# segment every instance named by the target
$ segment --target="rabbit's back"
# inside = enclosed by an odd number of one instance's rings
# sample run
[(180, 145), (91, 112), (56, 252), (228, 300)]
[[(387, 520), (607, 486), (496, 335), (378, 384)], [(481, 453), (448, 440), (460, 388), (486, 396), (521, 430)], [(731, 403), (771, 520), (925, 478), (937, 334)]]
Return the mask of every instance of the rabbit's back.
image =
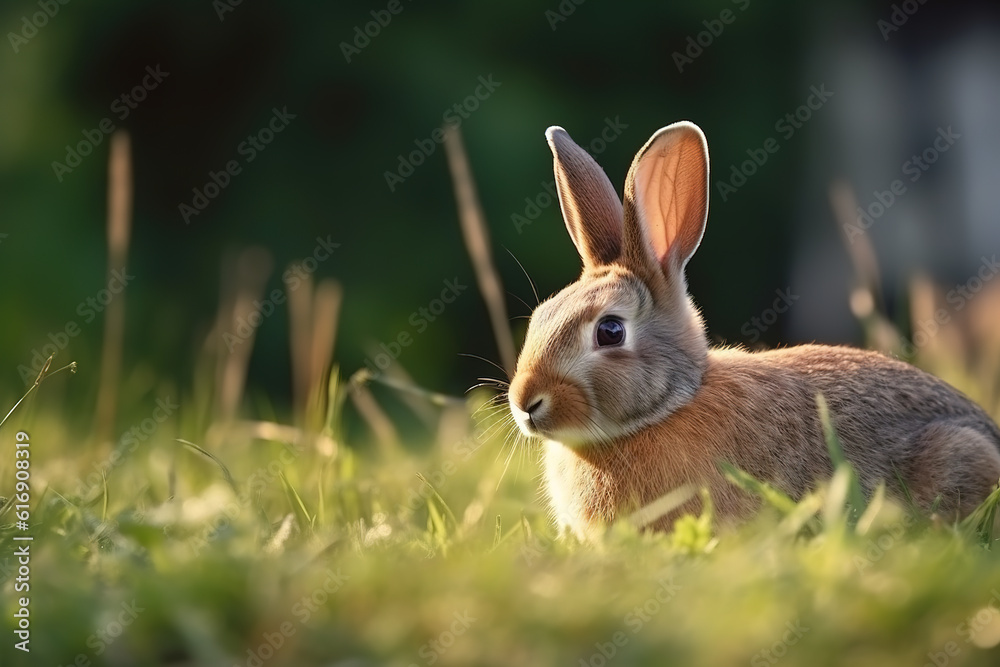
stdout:
[(926, 507), (940, 494), (942, 511), (965, 514), (981, 501), (1000, 477), (1000, 430), (983, 409), (959, 391), (930, 374), (901, 361), (873, 352), (854, 348), (807, 345), (746, 356), (749, 363), (776, 364), (796, 374), (808, 395), (824, 394), (845, 455), (858, 472), (863, 487), (869, 492), (883, 479), (898, 493), (903, 493), (899, 479), (917, 503)]

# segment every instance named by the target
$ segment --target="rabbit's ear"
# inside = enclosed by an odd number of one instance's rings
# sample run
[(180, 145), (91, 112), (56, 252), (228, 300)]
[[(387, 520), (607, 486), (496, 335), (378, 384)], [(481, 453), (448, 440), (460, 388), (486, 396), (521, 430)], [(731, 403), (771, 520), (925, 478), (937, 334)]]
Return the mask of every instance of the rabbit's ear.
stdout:
[(706, 140), (699, 127), (684, 120), (658, 130), (637, 154), (629, 170), (625, 188), (625, 235), (630, 257), (635, 251), (647, 256), (650, 245), (655, 258), (668, 277), (682, 274), (685, 266), (699, 245), (706, 227), (709, 192), (709, 160)]
[(622, 204), (610, 181), (603, 170), (586, 151), (577, 145), (562, 127), (553, 126), (548, 128), (545, 134), (554, 158), (554, 169), (562, 213), (570, 235), (586, 267), (593, 267), (605, 265), (618, 259), (621, 251), (623, 227), (623, 211)]

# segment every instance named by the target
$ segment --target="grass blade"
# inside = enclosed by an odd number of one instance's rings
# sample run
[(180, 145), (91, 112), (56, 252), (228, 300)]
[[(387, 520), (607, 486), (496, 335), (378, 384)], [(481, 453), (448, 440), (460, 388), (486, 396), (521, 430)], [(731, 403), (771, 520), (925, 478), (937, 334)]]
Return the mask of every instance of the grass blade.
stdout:
[(718, 466), (729, 481), (750, 494), (757, 496), (776, 509), (784, 516), (793, 512), (796, 508), (796, 502), (787, 495), (766, 482), (762, 482), (740, 469), (725, 461), (721, 461)]
[(189, 441), (179, 438), (175, 440), (194, 451), (213, 461), (219, 468), (225, 480), (230, 486), (234, 493), (239, 494), (237, 486), (227, 466), (215, 455), (201, 447)]
[(289, 498), (290, 503), (301, 515), (304, 520), (302, 525), (308, 525), (311, 529), (314, 524), (314, 517), (310, 514), (301, 497), (288, 480), (284, 472), (278, 473), (281, 481)]
[(987, 547), (991, 546), (1000, 502), (1000, 485), (991, 492), (991, 493), (976, 509), (960, 522), (959, 527), (962, 533), (969, 537), (974, 537), (982, 544)]
[(846, 469), (846, 487), (845, 492), (849, 521), (854, 524), (864, 511), (867, 504), (855, 471), (844, 455), (842, 447), (831, 418), (826, 400), (822, 393), (817, 393), (816, 400), (823, 432), (829, 455), (835, 469), (835, 480), (837, 472), (842, 469)]

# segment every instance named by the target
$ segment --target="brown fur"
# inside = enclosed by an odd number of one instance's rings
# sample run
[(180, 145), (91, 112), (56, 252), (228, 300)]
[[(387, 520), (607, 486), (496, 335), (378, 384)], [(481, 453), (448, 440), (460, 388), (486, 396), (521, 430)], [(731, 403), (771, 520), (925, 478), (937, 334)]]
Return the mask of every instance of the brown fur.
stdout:
[[(869, 493), (882, 479), (902, 498), (896, 473), (904, 479), (915, 502), (926, 509), (940, 493), (942, 513), (965, 515), (981, 501), (1000, 477), (1000, 432), (983, 410), (943, 382), (907, 364), (874, 353), (850, 348), (812, 345), (759, 353), (730, 350), (711, 351), (701, 387), (694, 399), (664, 421), (627, 437), (576, 450), (550, 440), (545, 446), (546, 483), (558, 521), (582, 536), (596, 523), (608, 523), (686, 483), (708, 486), (719, 516), (730, 519), (746, 518), (757, 502), (724, 479), (716, 464), (722, 459), (798, 498), (820, 480), (830, 477), (832, 468), (813, 397), (821, 391), (828, 401), (845, 454), (859, 474), (863, 489)], [(668, 528), (673, 516), (657, 525)]]
[[(626, 181), (626, 200), (623, 208), (602, 170), (559, 127), (548, 130), (564, 218), (585, 265), (581, 278), (535, 310), (509, 393), (511, 410), (525, 434), (545, 439), (545, 486), (557, 523), (581, 537), (685, 484), (706, 485), (722, 519), (742, 519), (752, 512), (758, 502), (725, 480), (717, 465), (724, 460), (798, 498), (831, 474), (832, 468), (817, 410), (816, 394), (824, 395), (844, 451), (868, 494), (882, 481), (901, 496), (900, 477), (917, 504), (926, 509), (940, 496), (942, 513), (962, 517), (980, 503), (1000, 477), (1000, 430), (981, 408), (942, 381), (903, 362), (860, 349), (811, 345), (758, 353), (734, 349), (709, 350), (702, 322), (686, 293), (683, 269), (702, 239), (707, 215), (708, 157), (704, 138), (695, 126), (682, 122), (658, 131), (638, 153)], [(622, 321), (626, 337), (619, 345), (597, 345), (596, 326), (606, 316)], [(652, 527), (668, 529), (676, 512), (659, 519)], [(698, 500), (681, 509), (697, 509)]]

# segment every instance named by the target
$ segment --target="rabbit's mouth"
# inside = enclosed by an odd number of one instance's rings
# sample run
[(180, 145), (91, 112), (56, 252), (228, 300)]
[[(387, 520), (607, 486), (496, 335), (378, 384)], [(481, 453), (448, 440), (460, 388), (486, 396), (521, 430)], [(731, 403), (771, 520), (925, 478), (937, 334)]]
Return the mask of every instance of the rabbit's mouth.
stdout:
[(559, 385), (549, 390), (535, 393), (511, 392), (509, 402), (511, 413), (520, 431), (527, 437), (560, 442), (574, 450), (612, 439), (616, 433), (610, 433), (595, 420), (589, 403), (580, 388), (568, 383)]

